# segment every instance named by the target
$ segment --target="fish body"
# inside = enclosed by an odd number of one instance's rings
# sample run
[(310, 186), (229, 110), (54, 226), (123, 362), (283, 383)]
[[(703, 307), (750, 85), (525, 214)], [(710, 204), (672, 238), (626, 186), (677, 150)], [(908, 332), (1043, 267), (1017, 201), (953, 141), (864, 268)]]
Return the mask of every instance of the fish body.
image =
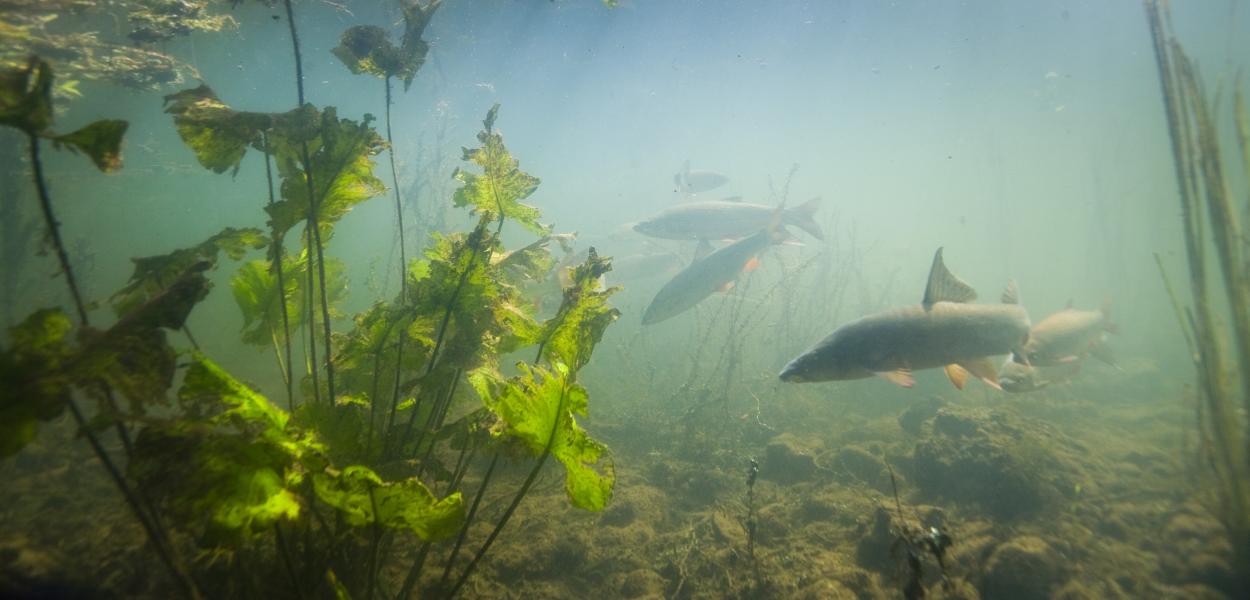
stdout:
[(940, 248), (934, 258), (924, 302), (869, 315), (843, 325), (785, 366), (779, 377), (786, 382), (811, 382), (858, 379), (878, 375), (905, 387), (913, 386), (912, 371), (944, 367), (955, 386), (962, 388), (968, 372), (997, 388), (997, 367), (988, 361), (991, 356), (1010, 353), (1023, 347), (1028, 338), (1030, 323), (1026, 311), (1015, 302), (1014, 285), (1009, 287), (1002, 304), (971, 304), (976, 292), (945, 269)]
[[(767, 227), (777, 208), (764, 205), (735, 201), (718, 200), (685, 203), (668, 208), (648, 219), (634, 225), (634, 231), (653, 237), (676, 240), (736, 240), (753, 234)], [(781, 209), (781, 223), (802, 229), (817, 239), (823, 239), (823, 232), (812, 217), (819, 204), (817, 197), (793, 209)]]
[(779, 224), (774, 223), (770, 227), (715, 251), (704, 258), (693, 263), (678, 273), (662, 287), (645, 311), (642, 320), (643, 325), (655, 324), (685, 312), (713, 293), (719, 291), (726, 291), (732, 287), (740, 273), (751, 270), (757, 262), (757, 255), (773, 243), (779, 243), (785, 234)]
[(676, 254), (665, 252), (650, 253), (629, 255), (613, 259), (613, 281), (621, 282), (647, 279), (666, 274), (675, 274), (683, 265), (683, 259)]
[(713, 171), (703, 170), (690, 170), (689, 161), (685, 161), (681, 171), (674, 175), (674, 183), (683, 195), (690, 195), (712, 190), (722, 186), (730, 180), (727, 176)]
[(1069, 307), (1046, 317), (1032, 328), (1029, 340), (1021, 353), (1031, 366), (1050, 366), (1077, 361), (1092, 353), (1097, 356), (1106, 356), (1105, 352), (1101, 352), (1107, 333), (1115, 331), (1109, 316), (1109, 305), (1100, 310), (1080, 310)]

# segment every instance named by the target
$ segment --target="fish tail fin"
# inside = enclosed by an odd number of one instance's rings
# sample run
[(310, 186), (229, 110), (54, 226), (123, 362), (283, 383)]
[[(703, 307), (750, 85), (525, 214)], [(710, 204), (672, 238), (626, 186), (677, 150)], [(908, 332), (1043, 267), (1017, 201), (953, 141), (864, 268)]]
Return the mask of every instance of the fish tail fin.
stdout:
[(767, 228), (770, 238), (772, 244), (780, 244), (793, 237), (790, 234), (785, 228), (783, 223), (784, 209), (777, 207), (770, 218)]
[(1001, 296), (1001, 302), (1004, 304), (1020, 305), (1018, 286), (1017, 282), (1012, 278), (1008, 283)]
[(818, 240), (824, 240), (824, 236), (823, 231), (814, 218), (815, 211), (819, 208), (821, 201), (821, 197), (815, 197), (788, 211), (791, 224), (799, 228)]

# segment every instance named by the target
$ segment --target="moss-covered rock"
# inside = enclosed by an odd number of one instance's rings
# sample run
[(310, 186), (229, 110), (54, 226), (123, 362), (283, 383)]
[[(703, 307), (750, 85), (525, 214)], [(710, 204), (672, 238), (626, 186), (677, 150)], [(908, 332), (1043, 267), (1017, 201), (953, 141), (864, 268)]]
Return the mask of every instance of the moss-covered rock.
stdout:
[(994, 550), (985, 566), (985, 571), (980, 587), (983, 596), (989, 598), (1008, 598), (1014, 600), (1044, 600), (1050, 597), (1050, 593), (1065, 583), (1071, 571), (1066, 559), (1041, 538), (1033, 536), (1020, 536), (1000, 545)]

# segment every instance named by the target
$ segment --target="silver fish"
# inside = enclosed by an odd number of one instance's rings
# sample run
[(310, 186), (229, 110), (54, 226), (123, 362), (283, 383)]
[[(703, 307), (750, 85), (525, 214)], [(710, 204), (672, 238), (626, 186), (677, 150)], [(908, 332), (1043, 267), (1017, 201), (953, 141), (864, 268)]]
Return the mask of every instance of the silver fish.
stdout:
[(782, 242), (786, 235), (779, 222), (780, 215), (776, 215), (769, 227), (713, 252), (704, 258), (693, 263), (681, 271), (662, 287), (644, 312), (642, 324), (647, 325), (661, 322), (688, 310), (716, 291), (726, 291), (732, 288), (739, 274), (753, 270), (758, 264), (758, 254), (771, 245)]
[(1024, 359), (1031, 366), (1050, 366), (1078, 361), (1088, 355), (1092, 355), (1111, 364), (1115, 364), (1105, 343), (1107, 333), (1115, 333), (1116, 327), (1110, 322), (1110, 305), (1108, 301), (1100, 310), (1079, 310), (1072, 307), (1071, 303), (1063, 310), (1048, 316), (1031, 328), (1029, 340), (1016, 360)]
[(1080, 370), (1080, 362), (1073, 362), (1044, 367), (1028, 365), (1018, 362), (1013, 357), (1009, 357), (1000, 368), (998, 382), (1004, 391), (1015, 393), (1022, 393), (1040, 390), (1053, 383), (1065, 383), (1074, 377)]
[[(694, 202), (677, 205), (664, 210), (652, 217), (634, 225), (634, 230), (645, 235), (664, 239), (685, 240), (708, 240), (739, 239), (757, 232), (766, 227), (778, 208), (764, 205), (733, 201), (720, 200)], [(781, 210), (781, 224), (798, 227), (817, 239), (823, 239), (823, 232), (812, 217), (820, 202), (820, 198), (814, 198), (797, 207)]]
[(971, 304), (976, 295), (975, 290), (946, 270), (940, 247), (935, 255), (922, 303), (877, 313), (843, 325), (785, 366), (779, 376), (785, 382), (810, 382), (859, 379), (877, 375), (904, 387), (914, 386), (911, 371), (943, 367), (954, 385), (961, 390), (969, 373), (995, 388), (999, 387), (996, 367), (989, 357), (1021, 349), (1027, 343), (1030, 324), (1027, 314), (1017, 303), (1014, 282), (1003, 295), (1003, 305)]
[(685, 195), (695, 194), (711, 190), (722, 186), (730, 180), (727, 176), (713, 171), (701, 170), (690, 170), (690, 162), (686, 160), (681, 171), (674, 175), (674, 182), (678, 191)]

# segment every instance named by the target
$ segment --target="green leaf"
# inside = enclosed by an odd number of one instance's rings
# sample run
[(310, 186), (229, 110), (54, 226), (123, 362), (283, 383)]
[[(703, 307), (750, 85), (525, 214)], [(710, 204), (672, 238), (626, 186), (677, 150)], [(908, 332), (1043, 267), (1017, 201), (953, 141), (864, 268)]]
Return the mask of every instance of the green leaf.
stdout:
[(31, 57), (24, 68), (8, 69), (0, 70), (0, 124), (16, 128), (30, 135), (37, 135), (50, 128), (53, 118), (53, 108), (51, 94), (53, 79), (52, 71), (48, 63), (36, 57)]
[(183, 416), (173, 421), (155, 422), (144, 428), (137, 440), (129, 471), (146, 492), (185, 522), (203, 521), (208, 544), (228, 546), (269, 532), (275, 522), (299, 517), (301, 506), (296, 490), (308, 472), (325, 469), (324, 446), (314, 438), (289, 425), (289, 415), (204, 357), (197, 354), (186, 374), (178, 394)]
[(60, 416), (70, 400), (71, 377), (64, 371), (71, 352), (66, 337), (73, 327), (68, 317), (58, 309), (43, 309), (32, 314), (9, 332), (10, 347), (0, 349), (0, 458), (13, 455), (33, 439), (39, 421), (49, 421)]
[(109, 299), (117, 315), (124, 315), (159, 293), (194, 265), (205, 263), (204, 269), (214, 266), (220, 252), (235, 260), (241, 259), (249, 249), (259, 249), (268, 245), (268, 239), (260, 230), (252, 228), (241, 229), (227, 228), (198, 245), (173, 251), (169, 254), (132, 259), (136, 267), (127, 285)]
[(80, 151), (90, 157), (99, 170), (106, 172), (118, 170), (122, 165), (120, 146), (124, 135), (128, 127), (128, 122), (123, 120), (99, 120), (69, 134), (51, 136), (56, 147), (66, 146), (73, 150)]
[(612, 269), (610, 258), (600, 257), (592, 246), (589, 251), (586, 262), (573, 269), (570, 285), (564, 289), (562, 304), (555, 317), (544, 324), (545, 335), (544, 355), (550, 361), (563, 363), (571, 366), (574, 372), (578, 371), (589, 361), (594, 349), (608, 326), (619, 318), (619, 311), (607, 305), (608, 298), (620, 287), (601, 289), (603, 276)]
[(442, 0), (432, 0), (423, 4), (418, 0), (402, 0), (400, 4), (404, 14), (405, 28), (401, 47), (394, 46), (387, 38), (385, 29), (374, 26), (353, 26), (344, 31), (340, 38), (340, 45), (331, 51), (338, 58), (355, 74), (365, 73), (384, 78), (395, 77), (402, 79), (406, 91), (425, 61), (430, 47), (421, 37), (437, 9), (441, 6)]
[[(333, 225), (356, 205), (385, 192), (385, 186), (373, 173), (373, 157), (385, 147), (385, 143), (369, 124), (369, 119), (359, 122), (337, 118), (334, 108), (328, 107), (321, 115), (316, 137), (307, 142), (319, 223), (323, 238), (328, 237)], [(309, 192), (303, 161), (303, 141), (278, 131), (271, 140), (282, 178), (281, 191), (282, 200), (266, 207), (271, 227), (280, 234), (308, 218)]]
[(473, 149), (464, 149), (464, 159), (478, 165), (484, 173), (478, 175), (459, 168), (452, 176), (464, 185), (454, 193), (454, 202), (457, 207), (471, 206), (477, 212), (492, 220), (498, 218), (500, 214), (515, 221), (536, 234), (545, 235), (548, 229), (539, 222), (540, 212), (537, 208), (520, 203), (535, 191), (540, 183), (539, 179), (519, 170), (518, 161), (511, 156), (504, 145), (502, 136), (492, 129), (499, 105), (495, 104), (489, 112), (484, 122), (485, 129), (477, 134), (481, 147)]
[(490, 369), (478, 369), (469, 376), (470, 382), (488, 408), (500, 418), (502, 426), (496, 434), (518, 440), (531, 454), (539, 456), (548, 451), (566, 467), (566, 493), (574, 505), (590, 511), (601, 511), (610, 500), (615, 480), (613, 467), (607, 446), (591, 438), (577, 423), (574, 416), (587, 414), (588, 397), (584, 388), (574, 382), (567, 367), (556, 362), (551, 371), (519, 362), (519, 375), (504, 381)]
[(218, 173), (237, 169), (249, 146), (264, 151), (263, 136), (264, 132), (275, 132), (294, 142), (305, 141), (315, 137), (318, 120), (318, 113), (310, 104), (284, 113), (263, 113), (236, 111), (219, 99), (209, 86), (201, 85), (195, 88), (164, 96), (165, 112), (173, 116), (176, 129), (184, 143), (191, 149), (202, 166)]
[(412, 478), (394, 482), (383, 482), (377, 474), (365, 466), (354, 465), (337, 472), (328, 470), (313, 477), (314, 489), (319, 499), (339, 510), (347, 524), (358, 527), (377, 523), (388, 528), (409, 530), (425, 541), (437, 541), (449, 537), (458, 531), (464, 519), (464, 507), (459, 491), (438, 501), (420, 480)]

